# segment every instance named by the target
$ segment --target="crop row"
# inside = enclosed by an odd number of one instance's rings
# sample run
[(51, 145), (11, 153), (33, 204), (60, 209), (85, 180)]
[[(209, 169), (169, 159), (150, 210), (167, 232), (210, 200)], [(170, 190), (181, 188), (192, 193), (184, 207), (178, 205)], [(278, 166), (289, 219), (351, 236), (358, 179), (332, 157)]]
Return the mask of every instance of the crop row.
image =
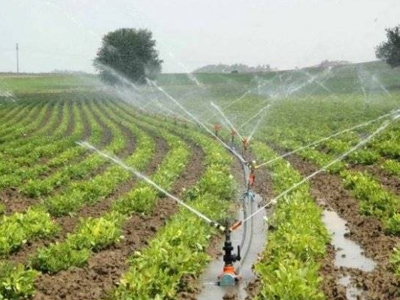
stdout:
[[(320, 289), (321, 279), (318, 274), (319, 268), (319, 260), (324, 257), (329, 236), (321, 218), (321, 210), (310, 196), (310, 189), (308, 184), (303, 184), (295, 190), (278, 199), (272, 218), (269, 222), (273, 230), (269, 231), (267, 244), (260, 261), (255, 266), (255, 270), (259, 277), (261, 290), (256, 299), (325, 299)], [(272, 164), (268, 166), (272, 175), (272, 181), (275, 194), (280, 194), (302, 180), (301, 175), (296, 171), (283, 159), (278, 159)], [(275, 158), (276, 154), (262, 143), (256, 142), (252, 147), (258, 158), (263, 161)]]
[[(119, 287), (114, 291), (114, 298), (119, 299), (176, 299), (177, 292), (183, 289), (185, 275), (193, 275), (198, 276), (205, 266), (209, 259), (205, 252), (212, 234), (217, 233), (203, 221), (182, 207), (178, 214), (172, 218), (143, 251), (134, 253), (130, 260), (130, 268), (121, 278)], [(229, 174), (229, 167), (231, 163), (231, 159), (224, 149), (215, 141), (189, 129), (182, 129), (180, 132), (201, 146), (206, 156), (206, 168), (205, 172), (196, 185), (186, 192), (184, 199), (188, 204), (210, 217), (217, 220), (223, 217), (227, 208), (231, 202), (234, 189), (233, 179)], [(162, 125), (171, 128), (167, 123)], [(180, 130), (175, 128), (176, 132)]]
[[(59, 130), (55, 130), (56, 137), (50, 139), (54, 142), (51, 142), (49, 138), (38, 136), (37, 140), (42, 144), (25, 150), (28, 154), (21, 156), (15, 160), (9, 159), (7, 164), (3, 165), (4, 169), (8, 170), (7, 173), (2, 175), (1, 186), (2, 189), (9, 187), (17, 187), (25, 182), (25, 185), (32, 181), (37, 181), (41, 182), (41, 175), (48, 174), (52, 165), (52, 161), (57, 159), (58, 155), (62, 155), (71, 148), (75, 146), (74, 139), (82, 135), (83, 128), (81, 122), (81, 116), (76, 105), (73, 105), (71, 113), (75, 114), (75, 119), (77, 123), (75, 132), (69, 137), (63, 138), (57, 134)], [(66, 129), (68, 117), (63, 117), (61, 124), (59, 128), (62, 131)], [(53, 157), (46, 163), (40, 163), (38, 159), (47, 156)], [(8, 148), (15, 152), (20, 152), (21, 148), (15, 145)], [(29, 144), (21, 147), (26, 148)], [(6, 143), (4, 147), (9, 147)], [(22, 188), (22, 192), (26, 189)], [(34, 141), (31, 142), (35, 145)]]
[[(121, 229), (122, 222), (127, 217), (114, 211), (101, 218), (82, 220), (75, 233), (69, 234), (66, 241), (53, 247), (46, 248), (54, 251), (47, 251), (52, 254), (49, 260), (44, 258), (46, 255), (46, 249), (39, 250), (38, 254), (33, 260), (32, 265), (38, 265), (43, 259), (47, 264), (51, 264), (51, 258), (58, 260), (57, 264), (63, 263), (59, 261), (59, 257), (65, 257), (64, 262), (70, 259), (76, 259), (71, 265), (79, 265), (79, 259), (81, 259), (90, 253), (90, 250), (94, 250), (105, 246), (111, 242), (106, 238), (110, 236), (117, 238), (111, 241), (115, 242), (121, 237), (118, 233)], [(168, 173), (172, 174), (172, 168), (178, 169), (182, 169), (185, 160), (182, 156), (182, 150), (175, 152), (160, 168), (159, 179)], [(133, 160), (137, 162), (138, 167), (144, 167), (143, 161), (147, 162), (153, 153), (149, 150), (148, 137), (144, 136), (142, 148), (135, 151), (136, 156)], [(113, 176), (118, 171), (126, 174), (127, 177), (132, 176), (118, 167), (115, 167), (115, 173), (108, 173)], [(170, 142), (181, 149), (183, 144), (176, 140)], [(57, 252), (63, 254), (59, 256), (53, 256)], [(77, 252), (75, 247), (82, 247)], [(112, 229), (117, 227), (120, 229), (113, 231)], [(169, 178), (173, 180), (177, 177), (175, 176)], [(99, 188), (102, 188), (102, 185), (95, 185)], [(153, 144), (150, 148), (155, 149)], [(149, 207), (148, 202), (145, 207)], [(171, 158), (176, 155), (175, 159)], [(140, 138), (138, 143), (140, 146)], [(43, 267), (39, 265), (39, 269)], [(117, 235), (112, 234), (117, 232)]]

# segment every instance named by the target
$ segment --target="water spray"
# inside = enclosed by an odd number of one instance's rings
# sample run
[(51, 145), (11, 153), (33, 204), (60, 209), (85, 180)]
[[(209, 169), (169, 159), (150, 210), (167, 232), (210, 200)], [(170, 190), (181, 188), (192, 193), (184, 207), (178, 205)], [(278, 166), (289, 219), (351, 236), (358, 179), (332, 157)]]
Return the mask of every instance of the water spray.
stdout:
[(303, 179), (286, 190), (266, 203), (265, 205), (261, 207), (252, 214), (243, 220), (242, 224), (247, 222), (257, 214), (263, 211), (268, 206), (276, 204), (278, 200), (286, 195), (301, 185), (322, 172), (326, 171), (329, 167), (338, 162), (342, 160), (349, 155), (364, 145), (375, 136), (379, 133), (385, 129), (393, 122), (400, 119), (400, 115), (395, 115), (392, 120), (388, 120), (383, 123), (379, 128), (367, 137), (359, 142), (359, 143), (332, 161)]
[(391, 93), (389, 93), (389, 92), (381, 83), (375, 75), (373, 75), (372, 78), (380, 87), (389, 97), (392, 97)]
[(214, 227), (224, 232), (226, 231), (226, 227), (221, 225), (217, 222), (212, 220), (205, 215), (200, 212), (192, 207), (188, 205), (183, 201), (171, 194), (161, 187), (155, 183), (150, 179), (133, 168), (124, 163), (121, 159), (111, 156), (100, 150), (95, 147), (89, 143), (85, 141), (78, 141), (77, 144), (82, 147), (95, 152), (107, 159), (118, 165), (146, 182), (184, 207), (205, 221), (213, 227)]
[(259, 119), (251, 132), (248, 139), (248, 143), (249, 143), (253, 136), (255, 132), (258, 128), (265, 115), (264, 113)]
[(167, 98), (174, 102), (177, 105), (188, 115), (199, 125), (204, 128), (204, 129), (218, 140), (224, 147), (232, 152), (241, 162), (245, 162), (243, 158), (235, 151), (232, 149), (223, 141), (217, 136), (206, 126), (200, 121), (182, 105), (174, 98), (163, 89), (157, 85), (152, 81), (148, 79), (147, 80), (148, 82), (153, 85), (164, 94), (168, 97)]
[(391, 112), (387, 114), (381, 116), (377, 118), (357, 125), (352, 127), (333, 134), (329, 136), (304, 146), (298, 148), (275, 158), (260, 164), (259, 167), (269, 164), (281, 158), (287, 157), (300, 151), (317, 145), (332, 138), (345, 133), (348, 132), (352, 131), (359, 128), (367, 126), (382, 119), (392, 116), (394, 116), (394, 120), (395, 119), (399, 117), (395, 115), (399, 113), (400, 113), (400, 109)]
[(215, 104), (212, 101), (211, 104), (214, 108), (218, 109), (217, 110), (228, 124), (229, 124), (229, 126), (235, 130), (240, 139), (244, 139), (243, 138), (240, 134), (239, 132), (235, 127), (229, 120), (225, 115), (221, 109)]
[(266, 109), (268, 109), (271, 105), (272, 104), (267, 104), (267, 105), (261, 108), (256, 114), (251, 117), (241, 125), (240, 124), (239, 128), (242, 128), (247, 124), (254, 119), (259, 115)]

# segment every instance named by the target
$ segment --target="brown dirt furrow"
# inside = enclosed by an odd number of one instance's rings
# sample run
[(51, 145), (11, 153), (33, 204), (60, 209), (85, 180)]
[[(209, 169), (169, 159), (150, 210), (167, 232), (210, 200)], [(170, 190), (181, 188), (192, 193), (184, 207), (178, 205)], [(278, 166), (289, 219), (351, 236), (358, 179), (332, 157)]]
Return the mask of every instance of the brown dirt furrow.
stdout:
[[(66, 104), (64, 104), (69, 106), (69, 112), (67, 129), (61, 134), (65, 137), (72, 135), (75, 130), (76, 126), (75, 122), (75, 117), (74, 113), (73, 108), (74, 103), (70, 101), (71, 102), (66, 102)], [(60, 119), (61, 121), (61, 118)]]
[[(35, 130), (30, 133), (29, 134), (30, 137), (34, 137), (37, 131), (42, 129), (48, 122), (51, 118), (52, 113), (53, 114), (56, 107), (56, 103), (54, 102), (52, 103), (51, 103), (46, 111), (44, 116)], [(64, 107), (63, 106), (60, 110), (59, 114), (58, 112), (59, 117), (60, 117), (63, 111)]]
[(119, 155), (123, 157), (125, 157), (131, 154), (135, 149), (136, 145), (135, 138), (132, 134), (131, 130), (127, 127), (123, 125), (121, 121), (116, 119), (109, 114), (104, 108), (105, 108), (103, 104), (99, 104), (101, 105), (98, 105), (98, 108), (104, 116), (108, 119), (113, 121), (120, 128), (122, 132), (125, 137), (125, 142), (126, 140), (127, 145)]
[(83, 135), (82, 139), (85, 140), (89, 138), (91, 136), (92, 132), (92, 128), (87, 115), (83, 108), (84, 103), (80, 102), (78, 102), (78, 110), (81, 115), (82, 122), (83, 124)]
[(100, 140), (99, 145), (96, 145), (97, 147), (102, 148), (110, 144), (113, 138), (113, 134), (111, 129), (103, 122), (98, 114), (92, 110), (91, 113), (92, 113), (94, 118), (101, 128), (103, 133), (103, 135), (101, 141)]
[[(369, 272), (364, 272), (352, 269), (346, 270), (355, 276), (354, 280), (356, 281), (363, 291), (364, 296), (368, 299), (374, 299), (387, 300), (400, 299), (399, 288), (399, 284), (394, 275), (390, 270), (390, 265), (389, 260), (394, 246), (399, 244), (400, 240), (399, 237), (385, 235), (382, 225), (376, 218), (368, 216), (361, 215), (359, 211), (358, 201), (352, 197), (349, 191), (344, 188), (341, 180), (339, 177), (326, 173), (321, 173), (310, 180), (311, 193), (318, 203), (337, 212), (340, 217), (347, 221), (349, 232), (348, 238), (359, 244), (364, 250), (366, 256), (376, 261), (377, 265), (373, 271)], [(336, 281), (331, 278), (335, 276), (335, 272), (331, 273), (333, 262), (329, 262), (325, 259), (322, 263), (321, 275), (325, 278), (324, 285), (324, 291), (330, 299), (339, 299), (331, 293), (334, 291), (340, 291), (341, 288)], [(317, 170), (318, 168), (312, 164), (307, 162), (296, 156), (292, 156), (287, 159), (303, 176), (307, 176)]]
[(14, 188), (10, 188), (0, 192), (0, 203), (2, 203), (5, 207), (5, 214), (8, 215), (18, 212), (22, 212), (24, 211), (29, 207), (35, 204), (37, 204), (37, 199), (31, 198), (27, 196), (25, 196), (21, 194)]
[(356, 165), (351, 165), (349, 168), (356, 171), (361, 172), (366, 172), (371, 175), (374, 178), (386, 189), (392, 193), (397, 195), (400, 196), (400, 179), (387, 173), (380, 165), (379, 163), (377, 164), (368, 166)]
[[(128, 268), (127, 259), (130, 254), (147, 246), (149, 241), (156, 233), (179, 208), (177, 204), (172, 200), (168, 198), (163, 198), (158, 201), (154, 210), (149, 216), (132, 215), (124, 227), (124, 239), (119, 243), (111, 247), (92, 256), (85, 268), (75, 268), (70, 270), (64, 271), (52, 276), (44, 274), (37, 281), (37, 287), (38, 293), (34, 299), (96, 299), (105, 298), (110, 291), (116, 286), (121, 276)], [(204, 154), (199, 147), (192, 145), (192, 152), (191, 159), (180, 178), (174, 185), (171, 193), (180, 195), (184, 188), (188, 188), (198, 180), (204, 169), (203, 162)]]

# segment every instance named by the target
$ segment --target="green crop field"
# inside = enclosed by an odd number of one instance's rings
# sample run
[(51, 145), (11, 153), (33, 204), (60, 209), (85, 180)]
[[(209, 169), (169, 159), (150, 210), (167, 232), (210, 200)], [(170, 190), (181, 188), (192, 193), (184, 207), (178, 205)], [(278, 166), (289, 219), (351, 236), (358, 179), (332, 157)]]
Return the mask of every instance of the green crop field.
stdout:
[[(245, 160), (255, 160), (258, 166), (254, 189), (263, 199), (267, 212), (265, 245), (253, 267), (258, 279), (249, 284), (248, 299), (346, 299), (346, 289), (339, 281), (346, 276), (365, 299), (400, 299), (400, 68), (392, 69), (379, 62), (255, 74), (163, 74), (155, 81), (143, 86), (105, 86), (93, 75), (0, 75), (0, 299), (196, 299), (201, 291), (200, 276), (220, 249), (220, 235), (217, 230), (154, 187), (112, 161), (77, 144), (84, 141), (151, 179), (155, 184), (183, 201), (212, 220), (221, 221), (235, 216), (238, 195), (242, 190), (240, 155), (242, 151), (241, 138), (248, 138), (250, 149), (243, 154)], [(348, 224), (346, 237), (361, 247), (364, 256), (375, 262), (372, 270), (338, 265), (335, 257), (340, 250), (322, 217), (328, 211), (333, 211)], [(215, 124), (221, 125), (217, 138), (213, 137)], [(223, 143), (235, 148), (237, 156), (224, 147)], [(237, 132), (231, 145), (231, 128)]]

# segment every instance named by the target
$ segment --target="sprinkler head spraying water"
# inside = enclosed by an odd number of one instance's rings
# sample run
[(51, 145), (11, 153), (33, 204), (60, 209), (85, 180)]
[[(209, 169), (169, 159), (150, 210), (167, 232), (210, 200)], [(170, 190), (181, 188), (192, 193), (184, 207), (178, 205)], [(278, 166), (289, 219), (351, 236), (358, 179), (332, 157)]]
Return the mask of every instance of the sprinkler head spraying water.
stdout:
[(216, 137), (220, 137), (218, 135), (219, 131), (223, 128), (222, 127), (220, 124), (216, 123), (215, 125), (214, 123), (214, 132)]
[(243, 151), (242, 155), (244, 159), (245, 157), (246, 156), (249, 145), (249, 139), (248, 137), (244, 137), (242, 140), (243, 147)]
[(250, 171), (248, 179), (248, 183), (247, 188), (249, 190), (254, 186), (255, 180), (255, 170), (260, 167), (256, 165), (256, 161), (254, 160), (252, 161), (246, 162), (246, 165), (249, 167)]
[(233, 150), (234, 144), (235, 135), (238, 133), (236, 131), (232, 126), (231, 130), (230, 135), (231, 133), (231, 147)]

